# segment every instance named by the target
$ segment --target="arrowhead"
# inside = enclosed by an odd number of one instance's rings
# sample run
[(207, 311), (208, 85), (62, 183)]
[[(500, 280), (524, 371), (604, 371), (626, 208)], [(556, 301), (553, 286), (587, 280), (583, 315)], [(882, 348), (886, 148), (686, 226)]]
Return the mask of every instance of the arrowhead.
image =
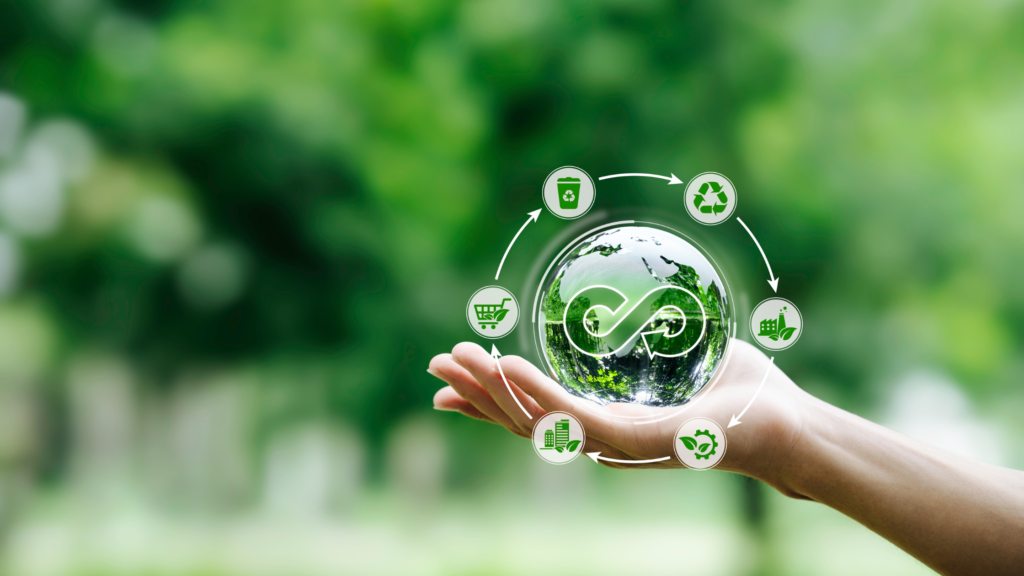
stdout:
[(779, 280), (779, 278), (773, 278), (775, 279), (768, 280), (768, 282), (771, 286), (774, 292), (778, 292), (777, 291)]
[(492, 349), (490, 354), (493, 358), (497, 359), (497, 358), (502, 355), (500, 353), (496, 347), (496, 345), (492, 344)]
[(647, 334), (655, 334), (653, 333), (642, 333), (641, 336), (650, 359), (653, 359), (654, 353), (651, 348), (650, 343), (646, 339)]
[(646, 349), (650, 359), (653, 359), (656, 353), (652, 350), (649, 342), (647, 341), (646, 336), (649, 335), (660, 334), (664, 337), (669, 337), (669, 331), (668, 326), (659, 330), (652, 331), (648, 332), (644, 332), (640, 334), (641, 338), (644, 343)]
[(590, 452), (585, 454), (592, 459), (595, 463), (599, 463), (598, 461), (598, 457), (600, 454), (600, 452)]
[(733, 415), (729, 424), (726, 428), (730, 428), (737, 425), (742, 423), (737, 419), (738, 418), (734, 415)]
[(536, 210), (528, 213), (529, 216), (532, 221), (536, 222), (542, 210), (543, 209), (538, 209)]
[(671, 178), (668, 184), (671, 185), (680, 184), (684, 183), (673, 174), (671, 174)]

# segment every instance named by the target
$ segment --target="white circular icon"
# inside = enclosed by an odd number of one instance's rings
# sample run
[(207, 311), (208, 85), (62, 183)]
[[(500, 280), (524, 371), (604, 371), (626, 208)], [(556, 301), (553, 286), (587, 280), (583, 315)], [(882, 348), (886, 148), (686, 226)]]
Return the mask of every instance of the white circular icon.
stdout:
[(685, 205), (690, 216), (698, 222), (707, 225), (716, 225), (725, 221), (734, 213), (738, 201), (738, 197), (735, 188), (730, 180), (721, 174), (713, 172), (707, 172), (695, 176), (687, 185), (685, 193)]
[(684, 422), (677, 430), (673, 444), (676, 456), (688, 468), (703, 470), (715, 467), (721, 460), (726, 452), (727, 444), (725, 432), (716, 422), (708, 418), (698, 417)]
[(792, 346), (800, 337), (803, 331), (802, 315), (794, 304), (786, 299), (778, 298), (770, 298), (763, 301), (755, 307), (750, 317), (750, 326), (751, 334), (758, 345), (770, 350), (783, 350)]
[(570, 166), (564, 166), (553, 171), (545, 180), (542, 191), (543, 202), (551, 213), (560, 218), (567, 219), (579, 218), (588, 212), (594, 203), (596, 195), (596, 189), (593, 181), (587, 173), (581, 169)]
[(516, 327), (519, 317), (519, 305), (514, 295), (505, 288), (498, 286), (487, 286), (476, 291), (469, 300), (467, 307), (467, 319), (471, 327), (480, 335), (489, 339), (495, 339), (503, 337), (508, 334)]
[(583, 453), (586, 435), (582, 425), (576, 417), (568, 413), (555, 411), (549, 413), (537, 420), (534, 426), (532, 434), (533, 445), (536, 452), (545, 461), (555, 464), (567, 464)]

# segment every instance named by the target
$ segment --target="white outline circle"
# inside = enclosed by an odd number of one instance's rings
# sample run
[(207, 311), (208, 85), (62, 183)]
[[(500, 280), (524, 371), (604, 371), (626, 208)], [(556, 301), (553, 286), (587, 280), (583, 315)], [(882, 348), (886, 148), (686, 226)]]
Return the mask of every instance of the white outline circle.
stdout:
[[(797, 306), (792, 302), (784, 298), (773, 296), (763, 300), (753, 307), (749, 317), (748, 326), (752, 338), (757, 345), (762, 348), (773, 352), (786, 350), (793, 346), (800, 338), (805, 330), (805, 325), (802, 314)], [(778, 348), (770, 348), (764, 345), (758, 340), (758, 336), (754, 334), (754, 314), (761, 305), (771, 300), (780, 300), (786, 303), (796, 311), (800, 319), (800, 329), (799, 333), (794, 340), (784, 347)]]
[[(688, 469), (698, 471), (705, 471), (713, 469), (719, 465), (724, 459), (726, 452), (728, 443), (726, 429), (713, 419), (706, 417), (695, 417), (689, 419), (684, 422), (677, 428), (672, 440), (673, 444), (673, 451), (677, 459), (682, 465)], [(718, 447), (721, 448), (721, 455), (713, 465), (703, 468), (697, 468), (689, 465), (680, 457), (677, 447), (678, 439), (683, 428), (688, 424), (695, 420), (703, 420), (713, 423), (720, 431), (721, 441)], [(716, 457), (717, 455), (717, 447), (716, 449)], [(715, 441), (717, 442), (717, 436)]]
[[(684, 238), (696, 247), (709, 260), (721, 279), (729, 298), (730, 306), (734, 307), (736, 302), (727, 279), (722, 270), (710, 253), (689, 236), (669, 226), (663, 224), (639, 220), (625, 220), (597, 226), (580, 235), (567, 244), (556, 254), (540, 277), (534, 297), (532, 317), (534, 345), (537, 353), (551, 376), (557, 376), (541, 347), (537, 322), (539, 315), (540, 294), (545, 280), (553, 267), (569, 249), (585, 238), (600, 230), (614, 226), (645, 225), (668, 230)], [(630, 423), (637, 425), (651, 424), (667, 420), (684, 413), (696, 405), (713, 390), (725, 372), (731, 359), (732, 343), (736, 336), (738, 322), (732, 321), (731, 335), (726, 341), (724, 357), (711, 380), (697, 395), (674, 411), (666, 415), (650, 416), (638, 416), (610, 415), (591, 409), (588, 402), (581, 402), (582, 399), (570, 394), (571, 400), (574, 406), (591, 414), (613, 422)]]
[[(731, 180), (723, 174), (717, 172), (707, 171), (696, 175), (689, 180), (684, 191), (684, 203), (688, 215), (696, 222), (705, 226), (717, 226), (726, 222), (734, 215), (738, 204), (739, 195), (738, 190)], [(708, 174), (713, 174), (722, 178), (729, 182), (732, 188), (735, 201), (730, 212), (721, 221), (710, 223), (700, 221), (690, 210), (690, 206), (686, 197), (690, 191), (691, 184), (698, 178)]]
[[(479, 335), (490, 340), (495, 340), (503, 338), (511, 334), (516, 328), (520, 319), (522, 310), (514, 293), (502, 286), (494, 285), (488, 285), (480, 288), (473, 293), (467, 303), (466, 314), (467, 320), (472, 330)], [(474, 321), (470, 314), (473, 299), (479, 292), (489, 288), (496, 288), (504, 291), (509, 294), (515, 303), (517, 312), (514, 325), (506, 332), (498, 336), (491, 336), (480, 332), (474, 325)]]
[[(553, 215), (558, 218), (565, 220), (575, 220), (587, 214), (593, 207), (596, 204), (597, 192), (596, 184), (590, 175), (584, 170), (575, 166), (567, 165), (554, 169), (545, 179), (541, 189), (541, 197), (545, 207)], [(593, 193), (590, 205), (583, 212), (576, 216), (570, 217), (561, 216), (549, 205), (545, 196), (544, 191), (549, 181), (555, 173), (566, 168), (571, 168), (580, 171), (590, 182)]]
[[(531, 443), (537, 455), (544, 461), (554, 465), (562, 465), (570, 463), (583, 454), (585, 449), (587, 436), (582, 421), (573, 414), (563, 411), (551, 411), (538, 418), (531, 430)], [(536, 431), (542, 420), (548, 416), (554, 414), (563, 414), (571, 418), (578, 424), (583, 434), (583, 439), (577, 453), (570, 459), (564, 462), (553, 462), (547, 459), (542, 455), (537, 447), (537, 440), (535, 436)]]

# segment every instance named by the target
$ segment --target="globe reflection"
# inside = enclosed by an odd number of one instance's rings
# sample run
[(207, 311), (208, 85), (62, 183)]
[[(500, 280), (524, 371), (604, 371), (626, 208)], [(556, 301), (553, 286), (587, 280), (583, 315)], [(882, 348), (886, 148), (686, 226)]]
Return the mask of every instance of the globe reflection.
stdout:
[(727, 289), (717, 269), (696, 246), (672, 231), (648, 224), (634, 224), (602, 230), (573, 244), (548, 270), (540, 285), (537, 338), (541, 353), (562, 386), (572, 394), (602, 404), (617, 402), (667, 407), (685, 404), (710, 382), (723, 359), (728, 345), (732, 311)]

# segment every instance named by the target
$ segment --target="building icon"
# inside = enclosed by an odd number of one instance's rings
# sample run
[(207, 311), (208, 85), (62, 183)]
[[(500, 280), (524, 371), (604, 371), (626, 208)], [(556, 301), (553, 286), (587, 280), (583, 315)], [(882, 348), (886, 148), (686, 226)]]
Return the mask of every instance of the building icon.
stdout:
[(563, 419), (556, 422), (554, 430), (546, 430), (544, 433), (544, 445), (542, 450), (564, 450), (569, 442), (569, 419)]
[(556, 422), (555, 427), (555, 446), (557, 447), (564, 448), (569, 440), (569, 419), (564, 419)]

